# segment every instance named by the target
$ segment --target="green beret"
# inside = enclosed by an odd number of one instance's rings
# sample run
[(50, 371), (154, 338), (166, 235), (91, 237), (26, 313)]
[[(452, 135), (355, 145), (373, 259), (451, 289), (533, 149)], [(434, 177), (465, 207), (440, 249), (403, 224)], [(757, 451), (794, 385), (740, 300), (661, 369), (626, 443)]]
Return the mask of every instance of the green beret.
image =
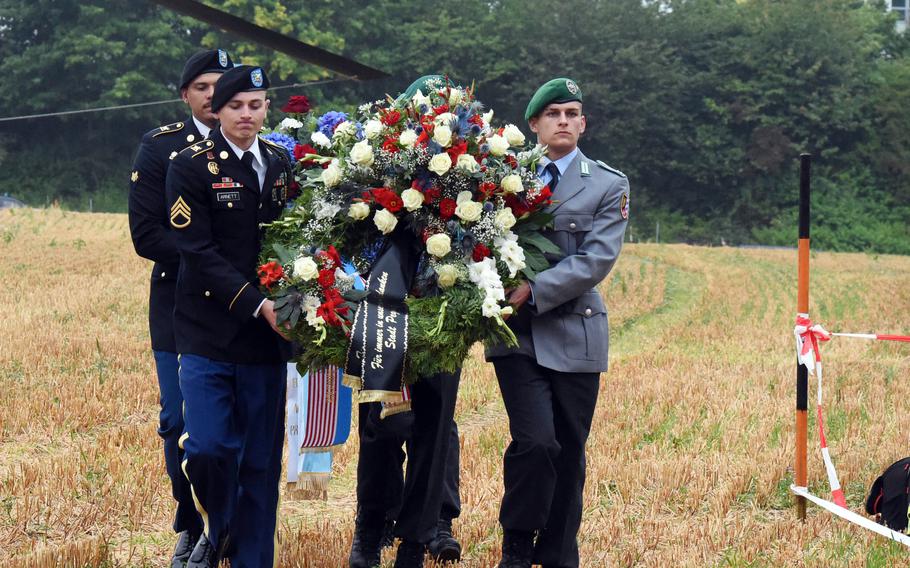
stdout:
[(445, 76), (433, 74), (435, 75), (425, 75), (416, 80), (401, 94), (399, 98), (410, 99), (415, 95), (418, 90), (421, 90), (426, 96), (427, 84), (431, 82), (438, 82), (445, 83)]
[(556, 78), (547, 82), (538, 89), (533, 96), (528, 104), (525, 114), (525, 120), (529, 120), (540, 113), (546, 106), (552, 103), (582, 102), (582, 93), (580, 89), (573, 80), (566, 78)]

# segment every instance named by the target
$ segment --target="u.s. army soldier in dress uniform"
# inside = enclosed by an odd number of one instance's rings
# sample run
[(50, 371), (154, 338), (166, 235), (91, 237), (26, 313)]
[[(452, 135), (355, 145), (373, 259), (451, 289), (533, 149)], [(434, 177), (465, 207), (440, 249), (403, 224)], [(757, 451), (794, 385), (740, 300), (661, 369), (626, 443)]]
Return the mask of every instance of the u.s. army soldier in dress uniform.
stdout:
[(132, 170), (129, 198), (129, 217), (132, 240), (137, 254), (154, 262), (151, 277), (149, 304), (150, 332), (160, 391), (159, 435), (163, 438), (166, 468), (177, 507), (173, 527), (179, 536), (171, 561), (172, 568), (182, 568), (202, 531), (202, 523), (193, 503), (188, 481), (180, 469), (183, 453), (178, 446), (178, 440), (183, 431), (182, 396), (179, 389), (177, 368), (178, 364), (173, 328), (174, 294), (179, 260), (175, 237), (169, 226), (169, 216), (165, 196), (165, 179), (171, 159), (184, 147), (204, 139), (217, 122), (209, 107), (216, 80), (233, 65), (227, 51), (218, 49), (199, 52), (188, 58), (181, 76), (180, 93), (192, 112), (189, 118), (153, 129), (143, 136)]
[(605, 278), (619, 256), (629, 212), (629, 185), (625, 175), (601, 162), (588, 159), (576, 146), (587, 125), (582, 110), (582, 92), (574, 81), (562, 77), (543, 84), (530, 100), (525, 117), (540, 143), (549, 146), (538, 175), (553, 190), (553, 204), (548, 209), (554, 216), (554, 227), (546, 236), (560, 248), (564, 256), (551, 258), (550, 268), (539, 273), (533, 283), (523, 283), (508, 296), (516, 312), (508, 322), (520, 341), (517, 348), (496, 347), (487, 351), (487, 357), (494, 365), (510, 423), (511, 442), (504, 455), (504, 494), (499, 515), (504, 534), (501, 568), (530, 568), (533, 562), (547, 568), (579, 566), (577, 535), (581, 519), (586, 464), (585, 451), (599, 389), (599, 373), (608, 369), (608, 331), (606, 307), (595, 286)]
[(211, 107), (221, 123), (208, 138), (183, 150), (172, 161), (166, 184), (170, 223), (175, 231), (180, 260), (174, 319), (177, 349), (180, 356), (180, 385), (185, 401), (185, 432), (180, 441), (186, 456), (183, 467), (205, 526), (187, 564), (187, 568), (216, 567), (230, 535), (230, 561), (233, 568), (259, 568), (276, 565), (277, 512), (285, 413), (286, 361), (290, 355), (289, 344), (279, 336), (273, 304), (258, 289), (257, 269), (264, 223), (276, 220), (285, 206), (291, 163), (285, 150), (257, 137), (266, 116), (268, 79), (261, 68), (242, 65), (225, 72), (216, 83)]

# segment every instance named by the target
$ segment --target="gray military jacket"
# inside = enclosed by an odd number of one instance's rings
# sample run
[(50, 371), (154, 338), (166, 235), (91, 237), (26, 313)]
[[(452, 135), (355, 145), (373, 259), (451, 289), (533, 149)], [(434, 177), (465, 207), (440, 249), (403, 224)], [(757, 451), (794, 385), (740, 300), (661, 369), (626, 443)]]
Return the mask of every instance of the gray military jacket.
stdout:
[(486, 350), (487, 361), (514, 354), (524, 354), (533, 357), (543, 367), (563, 372), (599, 372), (607, 370), (609, 337), (607, 311), (602, 298), (595, 287), (608, 275), (619, 255), (628, 218), (629, 183), (624, 175), (600, 162), (588, 159), (579, 151), (560, 181), (552, 198), (555, 203), (547, 210), (554, 215), (553, 229), (546, 232), (545, 236), (559, 247), (566, 256), (551, 262), (551, 268), (539, 273), (531, 285), (534, 304), (526, 303), (522, 310), (531, 309), (531, 335), (519, 335), (520, 344), (516, 349), (498, 345)]

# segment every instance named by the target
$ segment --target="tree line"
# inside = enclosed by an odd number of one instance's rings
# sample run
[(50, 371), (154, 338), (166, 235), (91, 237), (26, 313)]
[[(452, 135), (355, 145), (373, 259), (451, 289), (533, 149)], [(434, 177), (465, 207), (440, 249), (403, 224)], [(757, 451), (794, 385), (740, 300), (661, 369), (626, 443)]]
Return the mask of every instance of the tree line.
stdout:
[[(279, 104), (292, 94), (307, 94), (318, 111), (351, 109), (360, 103), (399, 93), (418, 75), (443, 72), (462, 84), (475, 83), (479, 99), (494, 108), (499, 118), (522, 125), (525, 105), (539, 84), (555, 75), (575, 78), (584, 92), (588, 129), (580, 145), (585, 153), (627, 173), (633, 186), (631, 239), (650, 240), (659, 221), (661, 240), (706, 243), (792, 245), (795, 240), (798, 154), (814, 154), (813, 245), (825, 249), (910, 254), (910, 116), (902, 103), (910, 89), (910, 44), (882, 3), (857, 0), (563, 0), (453, 0), (441, 3), (412, 0), (220, 0), (207, 3), (272, 29), (387, 71), (392, 77), (373, 82), (335, 81), (273, 92), (272, 124), (280, 120)], [(178, 98), (176, 87), (184, 60), (199, 47), (226, 47), (236, 61), (264, 66), (274, 85), (328, 80), (327, 72), (238, 39), (143, 0), (6, 0), (0, 7), (0, 118)], [(0, 190), (37, 206), (55, 202), (85, 210), (90, 197), (95, 210), (125, 211), (130, 164), (142, 132), (186, 117), (180, 102), (121, 110), (0, 122)]]

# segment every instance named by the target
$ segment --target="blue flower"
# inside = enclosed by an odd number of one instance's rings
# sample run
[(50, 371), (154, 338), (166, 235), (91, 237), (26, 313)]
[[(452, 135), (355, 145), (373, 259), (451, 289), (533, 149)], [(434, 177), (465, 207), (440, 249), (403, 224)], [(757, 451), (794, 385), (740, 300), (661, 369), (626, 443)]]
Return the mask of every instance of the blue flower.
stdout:
[(346, 113), (338, 111), (328, 111), (317, 120), (317, 126), (318, 130), (331, 139), (335, 128), (339, 123), (346, 121), (349, 117)]
[(261, 137), (279, 145), (287, 149), (290, 157), (291, 164), (294, 165), (296, 161), (294, 157), (294, 148), (297, 143), (295, 139), (289, 135), (277, 132), (273, 132), (264, 135)]

